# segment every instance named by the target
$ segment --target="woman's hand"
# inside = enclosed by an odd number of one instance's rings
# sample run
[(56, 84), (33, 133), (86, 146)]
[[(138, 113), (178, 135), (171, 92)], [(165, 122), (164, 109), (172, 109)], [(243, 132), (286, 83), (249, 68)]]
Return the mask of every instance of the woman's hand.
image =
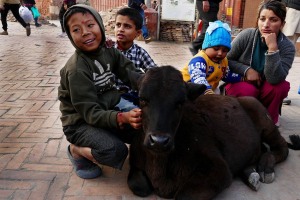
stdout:
[(275, 33), (268, 33), (264, 34), (261, 36), (264, 41), (268, 47), (268, 51), (273, 52), (277, 50), (278, 50), (277, 39), (277, 37)]
[(261, 83), (261, 78), (259, 73), (253, 69), (251, 68), (249, 68), (246, 73), (246, 81), (251, 83), (257, 86), (258, 87), (260, 87)]

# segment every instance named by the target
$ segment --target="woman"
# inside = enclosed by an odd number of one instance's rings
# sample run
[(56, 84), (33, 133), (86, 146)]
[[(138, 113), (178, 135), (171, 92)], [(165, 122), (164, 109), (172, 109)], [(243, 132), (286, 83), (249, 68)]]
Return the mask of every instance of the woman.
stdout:
[(227, 95), (237, 96), (252, 96), (258, 99), (267, 109), (272, 119), (277, 126), (279, 126), (279, 109), (283, 100), (287, 95), (291, 85), (285, 80), (292, 65), (295, 53), (295, 48), (292, 43), (281, 31), (285, 23), (286, 11), (285, 5), (279, 1), (275, 0), (268, 0), (261, 3), (258, 11), (257, 28), (249, 28), (242, 31), (232, 42), (232, 49), (228, 54), (229, 66), (231, 71), (244, 76), (245, 81), (236, 83), (229, 84), (225, 87)]

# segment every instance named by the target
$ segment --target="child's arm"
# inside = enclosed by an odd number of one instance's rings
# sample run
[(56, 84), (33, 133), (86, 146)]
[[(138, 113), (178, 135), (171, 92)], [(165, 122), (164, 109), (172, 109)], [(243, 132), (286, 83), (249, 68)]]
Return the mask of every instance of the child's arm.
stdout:
[(207, 64), (204, 58), (200, 57), (194, 57), (190, 62), (188, 65), (188, 71), (190, 75), (190, 78), (191, 82), (199, 84), (203, 84), (206, 85), (207, 88), (204, 94), (214, 94), (212, 87), (208, 82), (206, 78), (207, 74), (206, 73)]
[(141, 63), (140, 68), (141, 68), (146, 72), (149, 68), (156, 67), (157, 67), (157, 66), (151, 57), (148, 53), (147, 51), (142, 48), (140, 48), (139, 57), (140, 58), (137, 58), (140, 62)]
[(229, 68), (229, 66), (226, 71), (225, 75), (222, 79), (222, 81), (226, 82), (227, 83), (234, 83), (244, 81), (244, 78), (240, 75), (236, 73), (231, 72)]

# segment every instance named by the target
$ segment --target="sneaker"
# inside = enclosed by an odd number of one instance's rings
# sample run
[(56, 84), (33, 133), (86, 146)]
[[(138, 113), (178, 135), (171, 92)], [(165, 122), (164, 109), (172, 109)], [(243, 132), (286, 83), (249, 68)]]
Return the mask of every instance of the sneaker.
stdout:
[(38, 23), (34, 25), (37, 27), (41, 27), (43, 25)]
[(280, 126), (280, 124), (279, 119), (275, 124), (275, 125), (278, 129)]
[(102, 171), (100, 167), (91, 161), (83, 157), (82, 158), (74, 159), (70, 152), (70, 146), (69, 144), (67, 151), (68, 156), (73, 166), (78, 177), (85, 179), (93, 179), (99, 177), (102, 173)]
[(291, 100), (290, 99), (289, 100), (287, 96), (285, 99), (284, 98), (282, 103), (286, 105), (290, 105), (291, 104)]
[(6, 31), (4, 31), (0, 33), (0, 35), (8, 35), (8, 32)]
[(193, 56), (197, 54), (197, 53), (200, 52), (195, 49), (194, 48), (191, 44), (189, 47), (188, 47)]
[(27, 25), (26, 28), (26, 35), (29, 36), (30, 36), (31, 32), (31, 29), (29, 25)]
[(68, 35), (64, 32), (63, 32), (57, 36), (59, 36), (59, 37), (63, 38), (67, 36)]
[(145, 43), (148, 44), (150, 41), (151, 43), (151, 40), (152, 38), (148, 36), (149, 37), (144, 38)]

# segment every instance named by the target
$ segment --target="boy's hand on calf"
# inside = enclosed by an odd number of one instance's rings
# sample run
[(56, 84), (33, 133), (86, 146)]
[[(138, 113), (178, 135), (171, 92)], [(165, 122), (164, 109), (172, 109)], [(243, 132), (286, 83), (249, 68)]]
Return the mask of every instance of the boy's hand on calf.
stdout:
[(117, 122), (119, 126), (122, 130), (123, 127), (123, 124), (130, 124), (134, 129), (138, 129), (141, 128), (142, 122), (141, 114), (141, 109), (137, 108), (135, 108), (128, 112), (122, 112), (118, 113), (117, 118)]

